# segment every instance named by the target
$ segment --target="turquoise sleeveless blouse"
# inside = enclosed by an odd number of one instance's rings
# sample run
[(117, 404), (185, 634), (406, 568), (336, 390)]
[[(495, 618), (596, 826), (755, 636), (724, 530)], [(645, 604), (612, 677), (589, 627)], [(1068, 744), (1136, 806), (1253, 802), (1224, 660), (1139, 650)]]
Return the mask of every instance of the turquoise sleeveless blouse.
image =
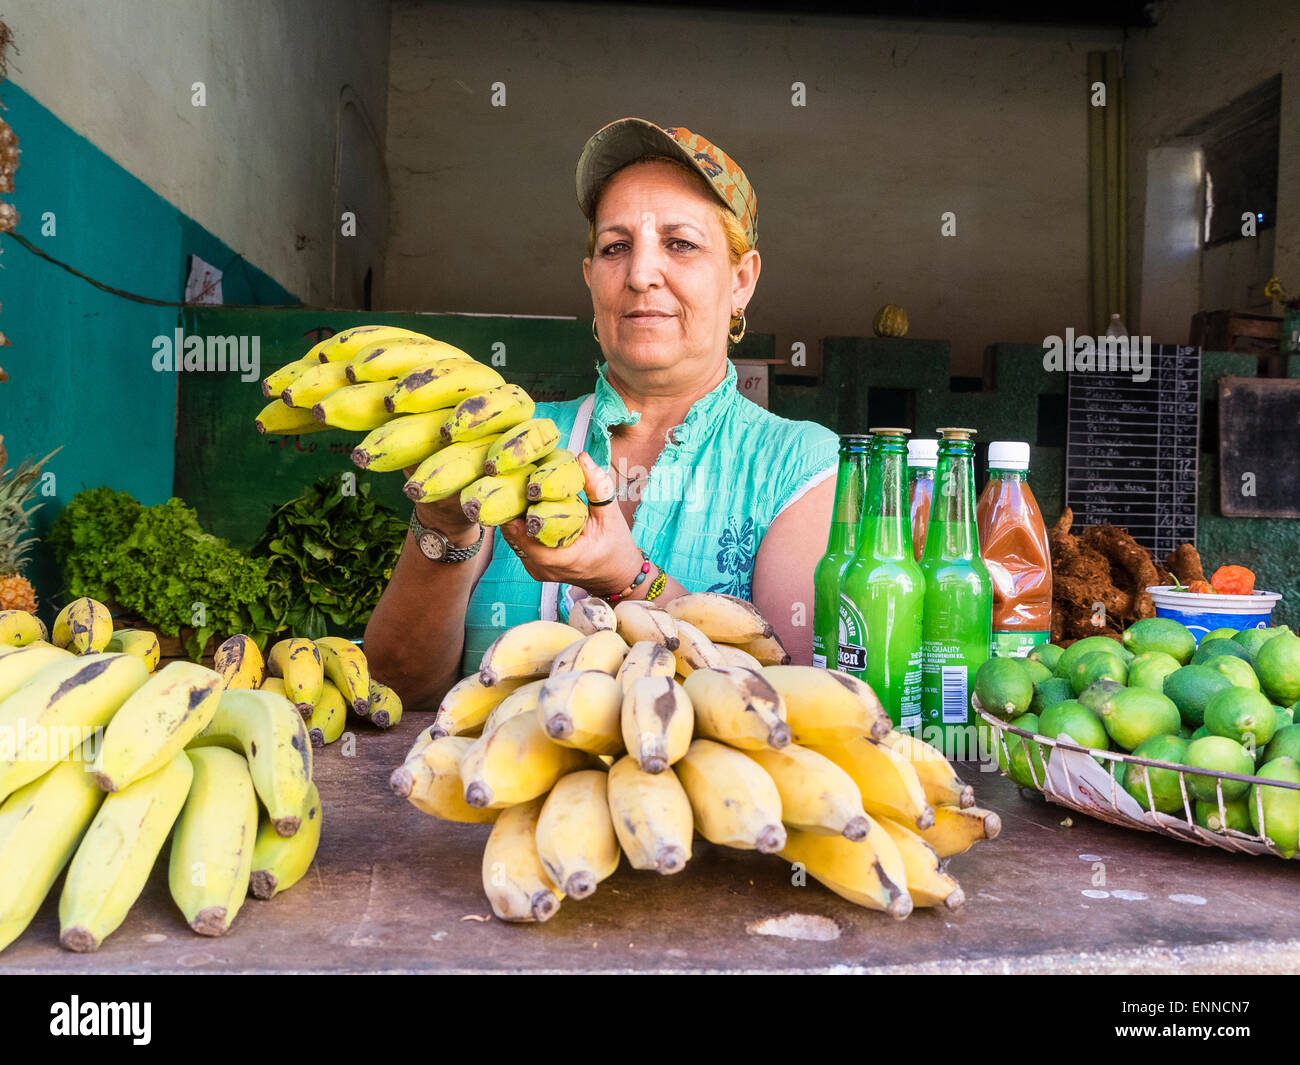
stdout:
[[(644, 486), (631, 531), (637, 545), (689, 591), (714, 591), (751, 599), (754, 560), (761, 542), (773, 520), (783, 509), (837, 469), (838, 435), (817, 423), (783, 419), (739, 394), (735, 366), (729, 359), (726, 379), (691, 407), (683, 424), (672, 431)], [(496, 529), (491, 561), (474, 590), (467, 609), (462, 675), (477, 671), (482, 654), (503, 630), (540, 617), (542, 584), (533, 579)], [(610, 466), (610, 430), (639, 420), (605, 378), (606, 366), (600, 365), (586, 449), (597, 465)], [(562, 447), (568, 439), (583, 399), (537, 404), (536, 417), (550, 417), (560, 430)], [(559, 617), (566, 621), (565, 585), (560, 586)]]

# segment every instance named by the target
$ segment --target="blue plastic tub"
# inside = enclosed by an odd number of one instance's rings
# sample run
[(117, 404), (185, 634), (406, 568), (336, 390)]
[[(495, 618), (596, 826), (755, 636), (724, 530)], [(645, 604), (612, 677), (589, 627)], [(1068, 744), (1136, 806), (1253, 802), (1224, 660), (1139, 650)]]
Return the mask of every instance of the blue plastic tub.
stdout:
[(1183, 624), (1195, 635), (1198, 641), (1210, 631), (1220, 628), (1242, 629), (1269, 627), (1273, 607), (1281, 598), (1280, 594), (1256, 590), (1249, 595), (1230, 595), (1182, 592), (1175, 591), (1173, 586), (1153, 586), (1146, 589), (1152, 596), (1158, 617), (1170, 618)]

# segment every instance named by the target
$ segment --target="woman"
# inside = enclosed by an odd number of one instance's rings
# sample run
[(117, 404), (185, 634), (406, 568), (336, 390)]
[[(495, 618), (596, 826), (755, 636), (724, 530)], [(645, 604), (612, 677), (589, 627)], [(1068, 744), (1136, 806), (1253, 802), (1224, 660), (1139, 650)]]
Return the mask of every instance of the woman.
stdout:
[(627, 118), (605, 127), (588, 140), (577, 167), (578, 200), (591, 225), (583, 271), (594, 302), (593, 329), (605, 357), (592, 397), (537, 406), (537, 417), (551, 417), (583, 464), (591, 515), (579, 540), (566, 548), (548, 549), (526, 536), (521, 519), (505, 524), (490, 538), (464, 515), (455, 498), (417, 507), (406, 546), (366, 630), (365, 647), (373, 666), (413, 709), (433, 709), (454, 681), (476, 668), (482, 653), (503, 629), (540, 617), (567, 618), (567, 605), (582, 594), (668, 602), (685, 592), (714, 590), (753, 600), (797, 662), (811, 661), (812, 573), (826, 543), (833, 500), (837, 437), (821, 425), (778, 418), (739, 395), (727, 345), (744, 335), (745, 312), (761, 271), (756, 244), (756, 198), (742, 170), (717, 147), (690, 131)]

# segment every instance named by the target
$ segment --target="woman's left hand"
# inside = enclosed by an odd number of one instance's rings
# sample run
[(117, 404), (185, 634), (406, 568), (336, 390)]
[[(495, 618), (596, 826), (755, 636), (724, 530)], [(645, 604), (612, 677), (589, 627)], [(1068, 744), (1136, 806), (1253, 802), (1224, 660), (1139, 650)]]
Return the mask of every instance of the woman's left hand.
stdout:
[[(591, 507), (581, 535), (569, 546), (557, 548), (547, 547), (526, 535), (524, 518), (517, 518), (501, 526), (503, 538), (519, 557), (528, 573), (536, 580), (576, 585), (595, 595), (606, 596), (623, 591), (637, 575), (644, 560), (617, 501), (608, 505)], [(577, 456), (586, 477), (585, 491), (589, 500), (615, 499), (616, 488), (612, 474), (598, 467), (585, 451)]]

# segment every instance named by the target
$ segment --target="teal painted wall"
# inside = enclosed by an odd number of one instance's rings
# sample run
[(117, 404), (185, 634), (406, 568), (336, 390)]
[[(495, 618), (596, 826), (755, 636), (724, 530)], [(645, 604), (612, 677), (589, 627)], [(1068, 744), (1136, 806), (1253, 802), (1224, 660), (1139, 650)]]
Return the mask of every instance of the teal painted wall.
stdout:
[[(12, 465), (27, 455), (38, 456), (63, 446), (48, 468), (55, 474), (55, 494), (46, 499), (34, 522), (37, 534), (42, 535), (63, 505), (80, 489), (104, 484), (129, 492), (148, 505), (166, 500), (172, 494), (178, 375), (159, 374), (152, 369), (153, 337), (171, 334), (179, 322), (179, 308), (145, 305), (102, 291), (7, 239), (0, 238), (0, 327), (13, 346), (0, 349), (0, 362), (11, 378), (0, 386), (0, 428)], [(100, 151), (17, 86), (6, 82), (0, 90), (8, 121), (18, 133), (22, 155), (12, 200), (22, 216), (17, 231), (51, 256), (110, 286), (157, 300), (180, 301), (191, 253), (225, 270), (224, 297), (227, 303), (292, 303), (294, 297)], [(46, 616), (60, 584), (48, 555), (39, 548), (31, 571)], [(55, 235), (42, 236), (42, 215), (52, 212)]]

